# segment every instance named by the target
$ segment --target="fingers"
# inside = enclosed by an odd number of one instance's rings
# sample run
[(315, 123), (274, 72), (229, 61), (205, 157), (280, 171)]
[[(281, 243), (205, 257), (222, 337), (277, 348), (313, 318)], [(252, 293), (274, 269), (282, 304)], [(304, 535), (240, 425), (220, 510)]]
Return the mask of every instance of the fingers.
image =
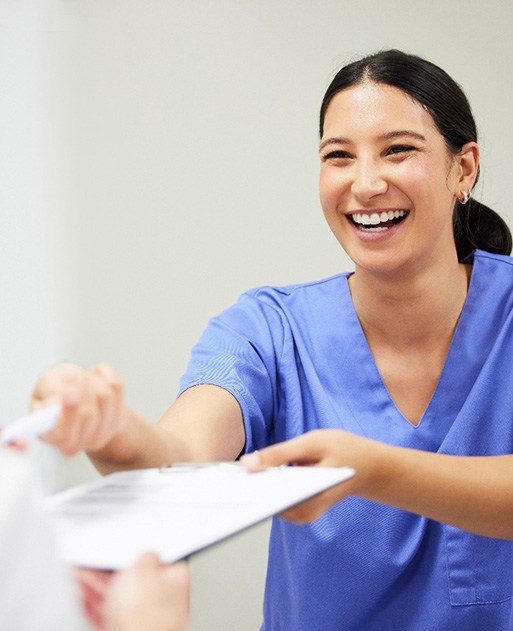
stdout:
[(54, 445), (64, 454), (73, 455), (83, 450), (93, 452), (101, 450), (122, 428), (127, 417), (121, 381), (114, 370), (106, 364), (100, 364), (88, 371), (70, 364), (62, 364), (47, 372), (36, 385), (32, 401), (32, 407), (36, 408), (58, 402), (62, 404), (62, 411), (56, 427), (42, 436), (42, 439)]
[(167, 591), (167, 598), (172, 598), (182, 604), (185, 599), (188, 603), (189, 597), (190, 573), (188, 564), (184, 561), (165, 566), (154, 553), (144, 553), (133, 566), (133, 571), (140, 573), (141, 578), (146, 573), (146, 577), (155, 576), (159, 578)]
[(113, 576), (112, 572), (79, 569), (74, 573), (79, 584), (82, 606), (88, 620), (95, 628), (102, 629), (104, 626), (104, 617), (103, 610), (105, 598), (111, 581)]
[(50, 369), (40, 378), (35, 387), (32, 396), (31, 409), (38, 409), (44, 406), (61, 403), (65, 386), (74, 383), (86, 372), (78, 366), (68, 363), (62, 363)]
[(144, 554), (131, 566), (117, 573), (110, 587), (105, 601), (104, 612), (105, 628), (109, 631), (118, 631), (126, 629), (152, 629), (152, 631), (183, 631), (187, 628), (189, 613), (189, 571), (186, 563), (180, 563), (169, 566), (164, 566), (154, 554)]
[(131, 572), (141, 577), (147, 577), (156, 576), (165, 582), (170, 591), (174, 591), (175, 588), (188, 592), (189, 586), (190, 576), (188, 564), (184, 562), (175, 563), (171, 565), (164, 565), (156, 554), (148, 552), (141, 555), (135, 563), (128, 569), (124, 572)]
[(28, 446), (28, 444), (26, 440), (22, 439), (18, 439), (1, 446), (3, 447), (15, 450), (16, 451), (23, 452), (27, 450)]
[(162, 572), (166, 587), (167, 601), (167, 605), (172, 612), (173, 620), (173, 627), (169, 626), (169, 631), (185, 631), (189, 628), (190, 604), (190, 575), (189, 568), (186, 562), (181, 562), (165, 567)]
[(292, 464), (304, 466), (312, 466), (321, 464), (324, 455), (317, 431), (313, 431), (309, 433), (290, 440), (285, 442), (279, 443), (244, 456), (241, 458), (241, 462), (251, 471), (260, 471), (269, 467), (273, 467)]
[(169, 580), (178, 585), (186, 586), (188, 591), (190, 580), (190, 572), (188, 564), (184, 561), (165, 567), (165, 573)]
[(55, 428), (42, 436), (43, 440), (52, 443), (63, 453), (67, 455), (75, 455), (80, 449), (81, 445), (88, 445), (99, 421), (97, 417), (97, 407), (95, 399), (95, 392), (90, 378), (86, 372), (69, 371), (62, 374), (60, 384), (60, 394), (62, 410), (59, 420)]
[(148, 551), (147, 553), (142, 554), (134, 564), (133, 567), (138, 571), (154, 571), (157, 569), (164, 567), (157, 555)]
[[(314, 466), (343, 466), (348, 465), (348, 454), (353, 450), (354, 442), (350, 434), (339, 430), (315, 430), (295, 438), (252, 453), (242, 457), (241, 461), (249, 471), (262, 471), (269, 467), (275, 467), (283, 465)], [(299, 524), (313, 521), (317, 519), (332, 506), (349, 495), (353, 488), (352, 483), (344, 482), (305, 501), (279, 515), (284, 519)]]
[(110, 365), (104, 364), (99, 364), (91, 370), (91, 376), (97, 387), (97, 400), (101, 416), (111, 420), (111, 431), (114, 433), (122, 427), (124, 416), (124, 391), (122, 382), (115, 370)]

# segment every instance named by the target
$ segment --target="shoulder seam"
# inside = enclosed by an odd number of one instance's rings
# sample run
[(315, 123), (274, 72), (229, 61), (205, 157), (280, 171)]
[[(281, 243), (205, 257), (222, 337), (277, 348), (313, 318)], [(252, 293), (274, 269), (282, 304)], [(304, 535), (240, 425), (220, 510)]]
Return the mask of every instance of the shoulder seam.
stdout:
[(298, 290), (317, 285), (323, 284), (347, 276), (353, 272), (342, 272), (325, 278), (307, 282), (280, 286), (265, 285), (248, 290), (242, 295), (252, 296), (259, 299), (259, 294), (267, 290), (271, 290), (283, 295), (289, 295)]

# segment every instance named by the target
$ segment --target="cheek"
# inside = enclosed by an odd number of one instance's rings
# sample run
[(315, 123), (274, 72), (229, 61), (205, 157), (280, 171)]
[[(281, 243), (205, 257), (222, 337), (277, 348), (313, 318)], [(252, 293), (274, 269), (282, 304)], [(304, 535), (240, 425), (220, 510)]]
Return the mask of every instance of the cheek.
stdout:
[(448, 210), (450, 213), (453, 203), (453, 196), (450, 189), (450, 181), (447, 173), (439, 169), (430, 169), (428, 165), (420, 164), (410, 171), (409, 178), (409, 189), (416, 204), (427, 204), (433, 215), (438, 213), (445, 214)]
[(341, 174), (333, 170), (321, 170), (319, 181), (319, 194), (322, 208), (325, 214), (327, 214), (335, 212), (347, 187)]
[(346, 220), (342, 215), (344, 202), (344, 191), (348, 189), (339, 173), (328, 172), (330, 173), (321, 173), (319, 181), (319, 194), (322, 211), (325, 219), (330, 229), (340, 243), (344, 246), (341, 240), (342, 236), (345, 232)]
[(402, 164), (397, 166), (390, 174), (388, 179), (390, 184), (399, 188), (408, 190), (410, 193), (414, 192), (422, 194), (426, 187), (426, 183), (431, 182), (433, 175), (426, 166), (422, 160), (412, 160), (406, 161)]

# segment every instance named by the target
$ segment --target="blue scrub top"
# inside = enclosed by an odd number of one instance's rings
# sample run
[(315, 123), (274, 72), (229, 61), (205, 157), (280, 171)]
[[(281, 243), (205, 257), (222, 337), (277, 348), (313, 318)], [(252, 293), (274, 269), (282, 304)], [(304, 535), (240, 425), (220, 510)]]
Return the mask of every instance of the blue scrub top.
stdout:
[[(414, 426), (399, 412), (382, 381), (353, 306), (345, 273), (313, 283), (279, 288), (265, 287), (245, 293), (236, 304), (211, 321), (195, 348), (180, 390), (203, 383), (223, 387), (237, 398), (243, 414), (247, 452), (320, 428), (339, 428), (390, 444), (448, 454), (467, 455), (513, 454), (513, 258), (476, 251), (468, 262), (474, 264), (468, 294), (437, 388), (418, 426)], [(264, 611), (265, 631), (381, 631), (390, 629), (411, 631), (500, 630), (509, 628), (513, 582), (513, 543), (474, 535), (403, 511), (351, 496), (311, 524), (297, 526), (276, 518), (272, 529)]]

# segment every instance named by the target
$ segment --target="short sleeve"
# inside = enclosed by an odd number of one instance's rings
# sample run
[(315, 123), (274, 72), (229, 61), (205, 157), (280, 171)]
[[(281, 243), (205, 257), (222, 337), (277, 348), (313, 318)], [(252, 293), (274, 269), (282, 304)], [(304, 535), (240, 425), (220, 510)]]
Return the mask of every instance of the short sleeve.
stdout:
[(271, 440), (274, 413), (277, 402), (277, 366), (283, 343), (283, 323), (278, 310), (273, 306), (259, 299), (254, 291), (242, 295), (236, 304), (209, 322), (205, 331), (193, 349), (188, 367), (180, 383), (180, 393), (193, 386), (204, 384), (219, 386), (232, 394), (239, 403), (242, 413), (246, 436), (245, 452), (249, 452), (267, 445)]

